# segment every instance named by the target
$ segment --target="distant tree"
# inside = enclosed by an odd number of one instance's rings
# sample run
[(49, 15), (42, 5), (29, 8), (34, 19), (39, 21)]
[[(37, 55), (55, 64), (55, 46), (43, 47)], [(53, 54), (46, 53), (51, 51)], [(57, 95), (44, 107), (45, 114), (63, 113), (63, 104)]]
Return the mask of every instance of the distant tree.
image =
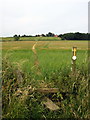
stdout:
[(76, 32), (77, 33), (70, 33), (60, 34), (59, 37), (61, 37), (62, 40), (89, 40), (90, 38), (89, 39), (89, 34)]
[(54, 37), (56, 35), (54, 33), (49, 32), (49, 33), (45, 35), (48, 37)]
[(15, 41), (18, 41), (20, 37), (20, 35), (15, 35), (13, 36)]
[(26, 35), (22, 35), (22, 37), (28, 37)]
[(61, 34), (59, 35), (58, 36), (58, 37), (62, 37), (64, 35)]
[(40, 35), (35, 35), (35, 37), (40, 37)]
[(45, 37), (45, 35), (43, 34), (40, 36)]
[(34, 37), (31, 35), (25, 35), (25, 34), (20, 37)]
[(88, 36), (88, 40), (90, 40), (90, 33), (88, 33), (87, 36)]

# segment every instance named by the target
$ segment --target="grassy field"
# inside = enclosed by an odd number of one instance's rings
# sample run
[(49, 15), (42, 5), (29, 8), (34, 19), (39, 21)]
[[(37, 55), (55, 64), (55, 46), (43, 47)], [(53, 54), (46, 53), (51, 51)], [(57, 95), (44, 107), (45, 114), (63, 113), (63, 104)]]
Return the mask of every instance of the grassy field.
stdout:
[[(74, 45), (75, 47), (76, 45), (77, 49), (81, 50), (79, 49), (84, 50), (88, 50), (88, 41), (38, 41), (38, 43), (36, 47), (40, 49), (70, 49), (71, 50)], [(32, 48), (32, 47), (35, 43), (35, 41), (12, 41), (10, 42), (3, 42), (2, 45), (2, 49), (5, 50), (12, 50), (16, 49), (17, 50), (22, 50), (27, 49), (28, 50)]]
[[(37, 120), (41, 118), (43, 119), (58, 118), (89, 118), (88, 103), (88, 65), (87, 58), (88, 42), (86, 41), (38, 41), (36, 47), (36, 51), (37, 55), (33, 54), (32, 48), (35, 43), (35, 41), (14, 41), (10, 42), (2, 42), (3, 70), (3, 118), (24, 118), (33, 119)], [(28, 89), (30, 89), (27, 87), (36, 88), (45, 88), (43, 87), (52, 88), (59, 88), (60, 92), (56, 94), (42, 94), (32, 91), (34, 92), (29, 93)], [(52, 111), (43, 106), (42, 102), (44, 97), (48, 97), (60, 107), (61, 108), (57, 111)], [(76, 77), (75, 78), (72, 74), (71, 68), (72, 66), (71, 62), (72, 54), (72, 47), (74, 46), (78, 47), (77, 48), (76, 73)], [(20, 84), (20, 78), (22, 81)], [(19, 70), (18, 73), (15, 71)], [(20, 76), (21, 73), (22, 77), (22, 79)], [(19, 79), (18, 81), (18, 77), (19, 75)]]
[[(58, 37), (20, 37), (19, 41), (58, 41), (62, 39)], [(7, 41), (14, 41), (14, 38), (12, 37), (2, 37), (4, 38), (0, 38), (0, 42), (1, 40), (6, 42)]]
[[(71, 67), (72, 48), (73, 46), (77, 46), (77, 67), (82, 66), (82, 65), (85, 61), (87, 57), (88, 42), (86, 41), (80, 42), (82, 41), (56, 41), (58, 42), (52, 41), (39, 41), (36, 47), (38, 58), (39, 63), (41, 67), (45, 74), (45, 71), (47, 71), (47, 73), (51, 73), (54, 70), (56, 70), (62, 67), (67, 68), (67, 66)], [(34, 64), (34, 55), (32, 51), (32, 46), (36, 43), (33, 41), (21, 41), (15, 42), (15, 41), (13, 42), (3, 42), (2, 46), (3, 52), (3, 56), (8, 56), (11, 63), (16, 63), (20, 64), (21, 68), (25, 71), (29, 72), (33, 66)], [(81, 59), (82, 57), (82, 61)]]
[[(45, 41), (46, 42), (42, 41), (39, 41), (36, 47), (39, 61), (41, 66), (43, 66), (44, 69), (47, 70), (46, 66), (47, 67), (49, 68), (47, 69), (57, 69), (57, 67), (61, 67), (61, 65), (66, 67), (71, 65), (72, 49), (73, 46), (77, 46), (77, 65), (81, 65), (85, 60), (87, 56), (88, 42), (86, 41), (80, 42), (82, 41), (56, 41), (58, 42), (52, 41), (54, 42), (48, 41), (49, 42)], [(13, 64), (13, 62), (17, 62), (21, 64), (28, 69), (29, 66), (29, 69), (34, 65), (34, 55), (32, 51), (32, 46), (36, 43), (33, 41), (20, 41), (16, 42), (3, 42), (2, 46), (3, 52), (4, 57), (6, 53), (7, 57), (8, 55), (10, 60)], [(82, 61), (81, 59), (82, 56)], [(27, 66), (28, 63), (28, 67)], [(28, 70), (26, 70), (28, 71), (30, 70)]]

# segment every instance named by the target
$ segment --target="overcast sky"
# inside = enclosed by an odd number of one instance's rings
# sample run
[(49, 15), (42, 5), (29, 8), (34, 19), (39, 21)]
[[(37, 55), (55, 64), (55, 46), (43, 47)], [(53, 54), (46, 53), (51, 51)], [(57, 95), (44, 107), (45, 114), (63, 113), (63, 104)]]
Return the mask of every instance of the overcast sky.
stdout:
[(0, 14), (1, 12), (0, 21), (0, 28), (1, 26), (0, 32), (0, 36), (14, 36), (12, 35), (17, 34), (24, 35), (22, 34), (31, 35), (40, 34), (44, 33), (45, 34), (49, 32), (54, 32), (52, 33), (58, 34), (70, 32), (88, 32), (88, 0), (0, 0)]

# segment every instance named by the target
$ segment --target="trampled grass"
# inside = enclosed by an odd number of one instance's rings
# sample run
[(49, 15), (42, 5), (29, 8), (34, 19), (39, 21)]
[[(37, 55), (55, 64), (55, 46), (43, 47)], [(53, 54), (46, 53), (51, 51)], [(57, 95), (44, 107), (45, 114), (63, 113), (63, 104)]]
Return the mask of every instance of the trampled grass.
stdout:
[[(39, 119), (47, 119), (54, 118), (52, 119), (65, 118), (89, 118), (88, 103), (88, 65), (87, 58), (88, 54), (87, 52), (88, 46), (88, 42), (86, 41), (58, 41), (54, 42), (50, 41), (39, 41), (36, 47), (37, 54), (38, 58), (39, 66), (41, 74), (37, 74), (37, 70), (35, 66), (35, 56), (33, 52), (32, 51), (32, 47), (35, 43), (35, 41), (20, 41), (16, 42), (12, 41), (14, 42), (4, 42), (3, 45), (3, 58), (7, 60), (8, 60), (8, 62), (4, 62), (3, 65), (3, 107), (4, 105), (3, 112), (3, 118), (18, 118)], [(54, 88), (52, 87), (59, 88), (60, 92), (56, 94), (46, 94), (46, 95), (38, 93), (33, 91), (27, 95), (28, 90), (29, 90), (28, 86), (35, 87), (47, 87)], [(42, 98), (46, 96), (48, 97), (60, 107), (60, 110), (54, 112), (47, 109), (42, 103)], [(72, 75), (71, 67), (72, 67), (71, 61), (72, 55), (72, 47), (75, 46), (79, 49), (77, 49), (76, 71), (76, 78), (74, 79)], [(20, 70), (24, 79), (22, 84), (21, 86), (18, 80), (17, 76), (16, 69)]]

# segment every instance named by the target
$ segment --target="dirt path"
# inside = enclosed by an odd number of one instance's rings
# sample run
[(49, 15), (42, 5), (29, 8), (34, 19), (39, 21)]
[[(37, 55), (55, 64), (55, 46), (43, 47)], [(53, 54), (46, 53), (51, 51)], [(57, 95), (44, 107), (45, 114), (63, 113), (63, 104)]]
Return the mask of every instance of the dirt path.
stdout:
[(32, 50), (35, 55), (37, 55), (35, 47), (36, 47), (37, 43), (37, 42), (33, 45)]
[(32, 46), (32, 50), (34, 54), (34, 67), (36, 70), (36, 74), (41, 75), (41, 72), (39, 64), (38, 56), (36, 50), (36, 46), (38, 42), (37, 42)]
[(36, 46), (38, 42), (37, 42), (32, 46), (32, 50), (34, 54), (34, 64), (33, 68), (35, 69), (35, 74), (38, 75), (39, 80), (39, 84), (38, 82), (40, 88), (47, 87), (47, 85), (44, 81), (44, 80), (41, 79), (43, 75), (42, 74), (39, 61), (38, 59), (38, 55), (36, 50)]

